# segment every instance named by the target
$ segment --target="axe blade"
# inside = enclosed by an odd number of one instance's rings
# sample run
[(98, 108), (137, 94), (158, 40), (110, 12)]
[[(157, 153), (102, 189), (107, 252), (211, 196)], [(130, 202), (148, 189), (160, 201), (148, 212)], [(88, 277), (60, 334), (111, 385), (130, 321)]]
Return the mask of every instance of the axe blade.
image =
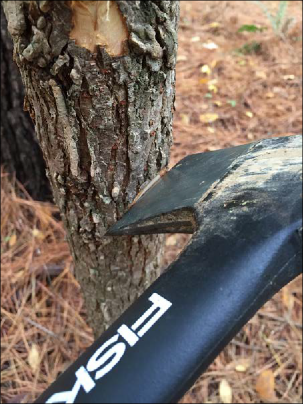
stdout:
[(195, 205), (221, 179), (226, 175), (238, 157), (246, 153), (252, 145), (249, 144), (210, 152), (195, 154), (185, 157), (163, 176), (145, 193), (136, 201), (125, 215), (109, 229), (106, 235), (131, 235), (165, 233), (194, 233), (196, 228)]
[[(284, 200), (285, 209), (294, 202), (286, 201), (299, 193), (298, 189), (301, 185), (296, 174), (296, 181), (292, 183), (294, 164), (300, 168), (302, 160), (302, 135), (292, 136), (267, 139), (244, 145), (215, 151), (196, 154), (185, 157), (163, 176), (134, 203), (121, 219), (111, 226), (106, 235), (135, 235), (169, 233), (195, 233), (199, 225), (199, 219), (204, 202), (210, 199), (216, 199), (216, 190), (220, 184), (226, 183), (223, 203), (228, 205), (233, 196), (233, 192), (248, 193), (252, 190), (262, 194), (264, 198), (268, 197), (268, 193), (274, 185), (277, 189), (273, 197), (277, 200)], [(251, 196), (247, 195), (242, 202), (249, 206)], [(285, 194), (285, 187), (290, 187), (289, 195)], [(271, 168), (267, 161), (271, 161), (275, 164)], [(264, 183), (263, 178), (266, 178), (266, 187)], [(277, 181), (280, 176), (281, 182)], [(240, 186), (236, 187), (238, 181)]]

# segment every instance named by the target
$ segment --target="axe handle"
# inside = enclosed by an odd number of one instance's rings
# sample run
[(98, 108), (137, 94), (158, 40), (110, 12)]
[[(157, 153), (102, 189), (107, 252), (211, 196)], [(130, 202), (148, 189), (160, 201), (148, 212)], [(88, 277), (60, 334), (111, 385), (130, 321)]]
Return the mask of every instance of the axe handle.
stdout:
[(190, 245), (168, 269), (83, 355), (45, 391), (36, 402), (116, 403), (152, 403), (177, 402), (187, 390), (229, 342), (266, 301), (274, 295), (277, 291), (300, 273), (302, 265), (302, 240), (297, 230), (301, 225), (301, 221), (296, 219), (282, 227), (274, 222), (264, 228), (264, 221), (254, 222), (248, 218), (236, 224), (238, 230), (233, 238), (228, 234), (212, 232), (208, 234), (199, 233), (195, 235)]
[[(216, 155), (204, 156), (207, 168), (213, 159), (213, 177), (206, 189), (217, 176), (221, 180), (205, 198), (201, 198), (201, 190), (197, 184), (196, 198), (190, 200), (195, 211), (197, 230), (191, 242), (179, 257), (105, 333), (65, 372), (42, 395), (37, 402), (117, 403), (158, 403), (178, 401), (186, 391), (237, 333), (266, 301), (302, 271), (302, 179), (301, 170), (302, 158), (300, 137), (265, 140), (252, 146), (246, 146), (228, 151), (221, 151), (220, 156), (227, 157), (220, 171), (216, 171)], [(168, 181), (157, 184), (138, 200), (136, 207), (150, 207), (151, 194), (155, 194), (154, 203), (159, 199), (158, 192)], [(194, 173), (197, 166), (193, 166), (187, 178), (201, 181), (201, 172)], [(184, 162), (167, 176), (173, 180), (183, 166)], [(187, 206), (186, 179), (184, 183), (184, 204), (178, 208)], [(175, 206), (175, 193), (171, 191), (171, 207)], [(239, 156), (230, 168), (230, 157)], [(193, 156), (190, 161), (199, 161), (201, 156)], [(172, 191), (176, 181), (171, 181)]]

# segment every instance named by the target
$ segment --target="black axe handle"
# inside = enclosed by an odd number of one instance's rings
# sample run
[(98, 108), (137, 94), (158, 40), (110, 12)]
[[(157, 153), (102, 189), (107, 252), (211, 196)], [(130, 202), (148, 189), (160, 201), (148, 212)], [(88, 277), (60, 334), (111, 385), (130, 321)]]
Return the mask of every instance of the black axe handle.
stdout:
[[(37, 402), (116, 403), (158, 403), (178, 401), (187, 390), (229, 342), (265, 302), (302, 271), (302, 164), (301, 137), (294, 137), (267, 140), (243, 147), (230, 149), (230, 153), (236, 156), (225, 168), (225, 174), (217, 180), (213, 178), (208, 191), (191, 199), (188, 193), (188, 205), (178, 205), (171, 215), (163, 210), (154, 215), (153, 209), (161, 209), (154, 206), (153, 196), (161, 191), (161, 181), (142, 196), (124, 218), (123, 226), (115, 226), (113, 233), (143, 234), (147, 232), (157, 232), (157, 224), (166, 232), (180, 230), (195, 231), (192, 240), (179, 257), (104, 334), (41, 395)], [(150, 207), (151, 217), (146, 213), (131, 212), (140, 204)], [(190, 166), (188, 157), (185, 166)], [(181, 161), (175, 168), (182, 167)], [(227, 163), (222, 156), (222, 164)], [(179, 185), (172, 182), (171, 187)]]

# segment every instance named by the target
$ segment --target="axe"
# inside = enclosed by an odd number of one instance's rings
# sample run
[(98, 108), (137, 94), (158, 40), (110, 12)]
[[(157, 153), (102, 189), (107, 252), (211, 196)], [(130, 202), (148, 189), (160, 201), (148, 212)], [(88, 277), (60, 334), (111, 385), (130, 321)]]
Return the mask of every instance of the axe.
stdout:
[(60, 403), (161, 403), (178, 401), (207, 367), (264, 303), (284, 286), (300, 274), (302, 270), (302, 139), (300, 135), (267, 139), (253, 143), (221, 150), (191, 155), (183, 159), (142, 194), (124, 216), (110, 228), (107, 234), (112, 236), (163, 233), (193, 233), (191, 241), (179, 256), (166, 270), (76, 362), (66, 371), (44, 392), (37, 402)]

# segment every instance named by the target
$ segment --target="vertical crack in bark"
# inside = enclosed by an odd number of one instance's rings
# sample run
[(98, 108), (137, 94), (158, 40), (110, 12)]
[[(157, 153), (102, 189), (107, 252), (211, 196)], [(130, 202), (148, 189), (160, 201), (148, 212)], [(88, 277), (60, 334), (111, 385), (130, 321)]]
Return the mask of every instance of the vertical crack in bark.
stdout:
[[(125, 174), (122, 182), (123, 204), (126, 208), (127, 204), (127, 200), (126, 199), (127, 195), (126, 191), (130, 181), (131, 164), (129, 155), (128, 151), (130, 147), (128, 136), (125, 136), (125, 151), (126, 149), (125, 158)], [(125, 102), (127, 106), (129, 102), (128, 99), (128, 92), (126, 91), (125, 90), (126, 98)], [(128, 127), (129, 125), (128, 116), (129, 115), (125, 114), (126, 126)], [(117, 218), (119, 218), (118, 215)]]

